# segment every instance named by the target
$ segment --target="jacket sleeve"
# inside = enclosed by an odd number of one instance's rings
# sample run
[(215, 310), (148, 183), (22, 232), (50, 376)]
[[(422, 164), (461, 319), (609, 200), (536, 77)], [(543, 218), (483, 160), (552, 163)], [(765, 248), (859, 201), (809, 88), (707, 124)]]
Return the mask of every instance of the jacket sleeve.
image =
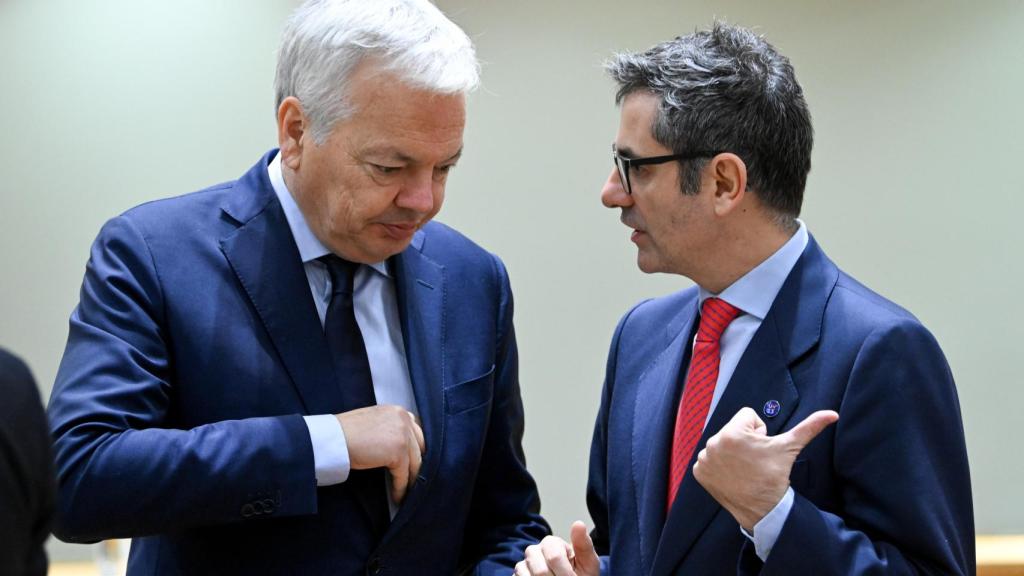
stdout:
[(47, 560), (43, 545), (50, 532), (54, 509), (55, 492), (49, 434), (46, 425), (46, 420), (35, 383), (27, 367), (21, 360), (0, 350), (0, 543), (0, 574), (43, 575), (47, 573)]
[[(594, 525), (590, 535), (601, 563), (601, 574), (608, 574), (610, 559), (610, 529), (607, 484), (607, 426), (611, 384), (610, 380), (614, 372), (614, 359), (610, 354), (598, 415), (596, 421), (591, 445), (588, 481), (586, 498), (588, 510)], [(613, 351), (619, 334), (618, 329), (613, 344)]]
[(587, 507), (594, 525), (590, 535), (600, 560), (601, 574), (609, 574), (611, 567), (611, 524), (609, 512), (608, 473), (609, 466), (608, 457), (608, 427), (617, 371), (619, 346), (623, 331), (629, 318), (644, 302), (633, 307), (619, 322), (614, 332), (608, 355), (599, 409), (594, 428), (590, 452), (588, 482), (586, 496)]
[(467, 542), (463, 556), (476, 562), (472, 573), (479, 575), (508, 575), (523, 557), (525, 548), (550, 534), (550, 527), (540, 515), (540, 500), (535, 481), (527, 470), (522, 443), (525, 423), (518, 376), (518, 359), (513, 317), (513, 299), (505, 267), (497, 257), (492, 256), (498, 287), (498, 333), (494, 372), (494, 396), (466, 531)]
[[(975, 570), (973, 517), (968, 465), (958, 399), (949, 367), (932, 335), (914, 319), (904, 319), (876, 330), (865, 339), (854, 362), (839, 409), (840, 419), (836, 425), (832, 466), (839, 481), (837, 505), (827, 510), (798, 494), (774, 548), (760, 572), (764, 574), (973, 574)], [(746, 543), (739, 571), (761, 564), (748, 557), (754, 554), (752, 544)]]
[(317, 510), (312, 450), (307, 429), (300, 414), (217, 422), (188, 429), (173, 428), (175, 373), (164, 322), (164, 304), (160, 279), (143, 234), (127, 216), (109, 221), (93, 245), (78, 304), (71, 317), (67, 344), (48, 408), (54, 441), (59, 490), (56, 536), (69, 542), (85, 542), (116, 537), (133, 537), (193, 526), (312, 513)]

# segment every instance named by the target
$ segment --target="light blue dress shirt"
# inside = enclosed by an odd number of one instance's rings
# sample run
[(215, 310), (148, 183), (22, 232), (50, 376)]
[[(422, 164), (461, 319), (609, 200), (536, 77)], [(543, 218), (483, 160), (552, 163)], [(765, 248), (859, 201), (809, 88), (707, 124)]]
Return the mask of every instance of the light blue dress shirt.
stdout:
[[(385, 262), (359, 266), (354, 281), (354, 300), (355, 316), (364, 340), (377, 404), (398, 405), (418, 416), (405, 353), (394, 282)], [(303, 263), (312, 296), (322, 325), (332, 293), (331, 279), (326, 267), (317, 258), (332, 253), (314, 235), (283, 180), (279, 153), (268, 166), (269, 178), (282, 207)], [(344, 431), (334, 414), (304, 416), (312, 443), (317, 486), (326, 486), (344, 482), (350, 473), (350, 460)], [(390, 500), (392, 517), (397, 507)]]
[[(771, 256), (717, 295), (699, 287), (699, 305), (708, 297), (718, 297), (744, 312), (729, 324), (720, 341), (720, 361), (719, 374), (705, 426), (709, 420), (724, 392), (742, 356), (771, 307), (783, 284), (803, 252), (808, 242), (808, 235), (804, 223), (798, 220), (799, 228), (789, 240)], [(793, 491), (790, 487), (776, 507), (754, 526), (752, 535), (741, 529), (745, 535), (753, 541), (757, 555), (762, 561), (766, 560), (779, 535), (793, 503)]]

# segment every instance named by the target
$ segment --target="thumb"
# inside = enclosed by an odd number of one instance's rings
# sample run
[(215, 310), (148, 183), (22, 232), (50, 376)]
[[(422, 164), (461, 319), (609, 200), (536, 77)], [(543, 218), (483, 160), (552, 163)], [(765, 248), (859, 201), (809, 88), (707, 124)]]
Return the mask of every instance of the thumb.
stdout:
[(790, 449), (798, 453), (818, 435), (826, 428), (837, 421), (839, 417), (838, 413), (830, 410), (821, 410), (813, 413), (789, 431), (777, 436), (776, 439), (785, 445)]
[(592, 574), (597, 575), (600, 571), (600, 562), (594, 547), (593, 542), (588, 532), (584, 523), (580, 521), (577, 521), (572, 524), (570, 531), (570, 537), (575, 554), (574, 563), (577, 574)]

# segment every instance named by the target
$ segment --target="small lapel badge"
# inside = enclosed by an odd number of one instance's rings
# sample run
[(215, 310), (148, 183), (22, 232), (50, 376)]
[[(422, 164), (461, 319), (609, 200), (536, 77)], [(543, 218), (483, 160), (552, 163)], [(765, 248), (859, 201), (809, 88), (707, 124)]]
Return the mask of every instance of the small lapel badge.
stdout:
[(768, 400), (764, 405), (762, 410), (764, 415), (769, 418), (773, 418), (778, 415), (781, 408), (781, 404), (776, 400)]

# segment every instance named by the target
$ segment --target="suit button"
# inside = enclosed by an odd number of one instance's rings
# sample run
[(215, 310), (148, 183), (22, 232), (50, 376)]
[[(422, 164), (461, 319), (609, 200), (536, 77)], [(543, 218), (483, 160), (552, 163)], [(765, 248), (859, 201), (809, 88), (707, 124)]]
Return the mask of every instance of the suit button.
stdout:
[(243, 517), (247, 518), (251, 517), (256, 514), (256, 511), (251, 503), (245, 503), (241, 509), (241, 513)]
[(380, 574), (383, 572), (383, 568), (380, 562), (380, 558), (374, 558), (370, 560), (367, 566), (367, 573), (371, 576), (375, 576)]

